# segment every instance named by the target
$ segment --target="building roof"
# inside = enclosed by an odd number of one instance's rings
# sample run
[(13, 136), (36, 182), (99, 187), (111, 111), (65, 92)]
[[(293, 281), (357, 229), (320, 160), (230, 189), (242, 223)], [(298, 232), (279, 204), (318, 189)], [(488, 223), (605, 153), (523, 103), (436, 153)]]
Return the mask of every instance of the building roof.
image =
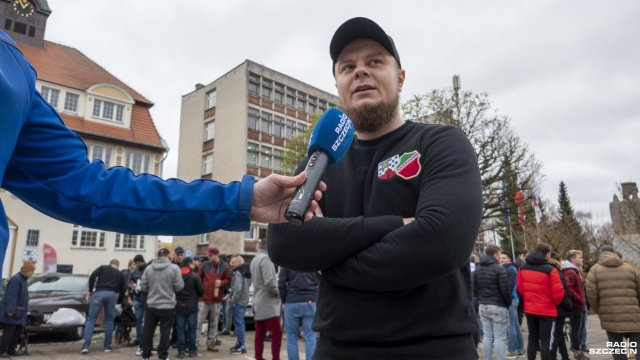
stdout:
[(124, 128), (96, 122), (79, 117), (66, 114), (61, 115), (67, 126), (75, 131), (85, 134), (90, 134), (153, 147), (161, 149), (165, 147), (149, 112), (149, 108), (153, 106), (152, 102), (120, 80), (76, 49), (45, 40), (43, 48), (34, 47), (21, 43), (17, 43), (27, 59), (36, 69), (39, 80), (84, 91), (98, 84), (109, 84), (117, 86), (128, 92), (136, 103), (132, 107), (131, 128)]

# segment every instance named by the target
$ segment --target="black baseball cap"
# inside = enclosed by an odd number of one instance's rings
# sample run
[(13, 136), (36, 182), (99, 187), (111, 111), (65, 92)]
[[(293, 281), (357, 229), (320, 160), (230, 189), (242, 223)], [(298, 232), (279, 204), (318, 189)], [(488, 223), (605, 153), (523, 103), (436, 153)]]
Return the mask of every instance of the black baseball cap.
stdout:
[(401, 66), (400, 58), (393, 40), (378, 24), (371, 20), (363, 17), (357, 17), (346, 21), (338, 28), (334, 34), (330, 44), (330, 55), (333, 62), (332, 72), (335, 74), (335, 65), (338, 57), (341, 52), (348, 44), (357, 39), (364, 38), (370, 39), (375, 41), (382, 45), (396, 60), (400, 68)]
[(174, 253), (184, 253), (184, 249), (181, 247), (177, 247), (174, 251)]
[(158, 257), (165, 257), (169, 255), (170, 253), (168, 249), (166, 248), (160, 248), (157, 254)]

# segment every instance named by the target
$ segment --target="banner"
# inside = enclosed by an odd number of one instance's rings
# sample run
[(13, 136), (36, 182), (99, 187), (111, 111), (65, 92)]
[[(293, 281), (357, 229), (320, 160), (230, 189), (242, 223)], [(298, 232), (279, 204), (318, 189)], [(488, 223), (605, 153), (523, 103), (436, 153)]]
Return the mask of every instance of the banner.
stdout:
[(51, 245), (44, 243), (44, 257), (43, 264), (44, 268), (43, 273), (53, 273), (57, 272), (57, 255), (55, 249)]

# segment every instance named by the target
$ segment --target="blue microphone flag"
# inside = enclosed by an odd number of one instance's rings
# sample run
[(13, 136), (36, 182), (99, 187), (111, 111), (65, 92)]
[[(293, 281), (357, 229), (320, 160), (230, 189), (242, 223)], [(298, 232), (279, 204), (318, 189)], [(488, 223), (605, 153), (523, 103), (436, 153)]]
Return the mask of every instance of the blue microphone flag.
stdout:
[(329, 108), (318, 121), (313, 130), (309, 141), (308, 156), (310, 159), (314, 152), (318, 150), (326, 152), (329, 158), (329, 164), (334, 164), (344, 156), (350, 147), (353, 140), (354, 132), (354, 128), (353, 124), (347, 115), (337, 108)]

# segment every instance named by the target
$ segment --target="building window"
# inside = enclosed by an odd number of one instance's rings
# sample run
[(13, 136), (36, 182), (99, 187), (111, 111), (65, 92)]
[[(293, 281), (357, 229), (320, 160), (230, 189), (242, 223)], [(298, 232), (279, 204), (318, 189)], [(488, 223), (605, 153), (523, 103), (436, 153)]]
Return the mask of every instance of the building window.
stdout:
[(130, 235), (117, 233), (116, 236), (115, 248), (118, 249), (144, 250), (144, 246), (145, 236), (143, 235)]
[(261, 115), (262, 120), (261, 123), (261, 132), (265, 133), (266, 134), (271, 134), (271, 114), (266, 112), (262, 112)]
[(276, 83), (274, 85), (274, 101), (279, 104), (283, 104), (284, 100), (284, 85)]
[(273, 170), (276, 171), (282, 171), (284, 166), (284, 150), (274, 149), (273, 156), (274, 154), (273, 161)]
[(66, 111), (75, 112), (73, 113), (77, 112), (78, 103), (79, 97), (79, 96), (80, 95), (67, 92), (65, 96), (64, 109)]
[(251, 95), (258, 96), (259, 88), (260, 88), (259, 81), (259, 76), (251, 73), (249, 75), (249, 86), (248, 84), (249, 90), (249, 94)]
[(35, 230), (29, 229), (27, 232), (26, 246), (29, 247), (38, 247), (39, 241), (39, 230)]
[(16, 21), (14, 25), (14, 32), (24, 35), (26, 35), (28, 26), (27, 25), (27, 24), (19, 22)]
[(206, 108), (206, 109), (210, 109), (216, 106), (216, 100), (217, 102), (216, 96), (217, 98), (216, 91), (217, 90), (210, 91), (212, 92), (207, 93)]
[(253, 143), (248, 143), (247, 146), (247, 164), (253, 166), (257, 166), (258, 160), (258, 145)]
[(284, 118), (279, 116), (274, 116), (273, 131), (273, 135), (279, 137), (283, 137), (284, 122)]
[(59, 90), (43, 86), (41, 92), (42, 95), (45, 99), (47, 101), (55, 108), (58, 106)]
[(34, 36), (35, 38), (35, 34), (36, 28), (34, 26), (29, 26), (29, 32), (28, 36), (33, 38)]
[(262, 80), (262, 91), (261, 96), (266, 99), (270, 99), (271, 97), (271, 87), (272, 81), (264, 78)]
[(102, 146), (94, 145), (90, 145), (89, 148), (89, 153), (90, 161), (100, 160), (104, 163), (106, 168), (110, 168), (111, 152), (112, 148)]
[(295, 95), (296, 91), (294, 89), (288, 88), (287, 87), (286, 94), (287, 92), (286, 99), (286, 106), (290, 108), (294, 108), (295, 100)]
[(215, 130), (215, 121), (211, 121), (204, 124), (204, 142), (206, 142), (213, 139), (214, 138)]
[(306, 112), (306, 94), (302, 93), (303, 92), (298, 92), (298, 97), (297, 108), (299, 111)]
[(295, 130), (296, 125), (294, 121), (288, 120), (286, 122), (285, 135), (285, 137), (287, 140), (291, 140), (295, 137), (296, 133), (296, 128)]
[(200, 234), (198, 240), (198, 244), (201, 245), (206, 245), (210, 243), (210, 234), (208, 233), (204, 233), (206, 234)]
[(138, 174), (143, 173), (148, 171), (149, 162), (150, 156), (147, 154), (132, 151), (127, 153), (126, 162), (125, 166), (133, 171), (134, 174)]
[(99, 118), (113, 121), (122, 122), (123, 118), (124, 105), (116, 104), (111, 102), (95, 99), (93, 109), (93, 116)]
[(5, 24), (4, 28), (5, 30), (9, 30), (11, 29), (12, 21), (13, 20), (7, 19), (5, 20)]
[(244, 232), (244, 240), (247, 241), (257, 241), (266, 237), (267, 231), (267, 224), (252, 224), (249, 230)]
[(308, 107), (308, 112), (309, 114), (313, 114), (317, 112), (316, 98), (309, 96)]
[(322, 115), (322, 113), (326, 112), (327, 108), (326, 101), (322, 100), (319, 100), (318, 102), (319, 110), (319, 111)]
[(72, 240), (72, 247), (87, 248), (96, 248), (103, 249), (105, 246), (105, 232), (100, 230), (88, 229), (78, 225), (74, 225), (73, 235)]
[(255, 130), (259, 129), (258, 128), (258, 120), (259, 114), (258, 110), (251, 108), (249, 108), (248, 113), (248, 129)]
[(213, 154), (205, 154), (207, 155), (203, 156), (203, 160), (202, 175), (212, 174)]
[(272, 148), (270, 147), (262, 146), (261, 148), (260, 163), (260, 167), (269, 169), (271, 168), (271, 164)]

